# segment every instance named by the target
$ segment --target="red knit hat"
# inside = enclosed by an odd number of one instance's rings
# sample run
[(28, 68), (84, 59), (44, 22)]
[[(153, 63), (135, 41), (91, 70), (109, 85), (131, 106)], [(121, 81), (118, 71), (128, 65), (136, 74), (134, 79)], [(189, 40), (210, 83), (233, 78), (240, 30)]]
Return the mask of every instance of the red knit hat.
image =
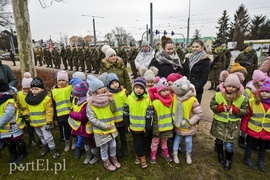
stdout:
[(182, 78), (182, 75), (178, 73), (172, 73), (167, 77), (167, 81), (171, 81), (174, 82), (179, 79)]

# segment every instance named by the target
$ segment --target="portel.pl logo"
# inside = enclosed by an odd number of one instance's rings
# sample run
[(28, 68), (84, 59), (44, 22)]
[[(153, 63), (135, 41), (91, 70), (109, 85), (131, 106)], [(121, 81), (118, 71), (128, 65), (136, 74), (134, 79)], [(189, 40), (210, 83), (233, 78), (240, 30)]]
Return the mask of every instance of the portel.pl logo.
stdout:
[(18, 165), (14, 163), (9, 163), (10, 167), (9, 172), (9, 174), (13, 174), (13, 172), (18, 171), (50, 171), (54, 173), (54, 174), (58, 174), (59, 171), (66, 171), (66, 163), (64, 158), (61, 162), (57, 162), (51, 163), (50, 164), (49, 159), (37, 159), (30, 162), (24, 163)]

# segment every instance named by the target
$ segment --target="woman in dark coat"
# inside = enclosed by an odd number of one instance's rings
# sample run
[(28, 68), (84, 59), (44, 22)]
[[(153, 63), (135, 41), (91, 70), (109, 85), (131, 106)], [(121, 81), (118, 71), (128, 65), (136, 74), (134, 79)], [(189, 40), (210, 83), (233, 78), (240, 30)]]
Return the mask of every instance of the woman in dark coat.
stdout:
[(210, 60), (209, 55), (205, 53), (204, 47), (204, 43), (199, 40), (195, 40), (192, 45), (193, 49), (192, 53), (188, 54), (185, 56), (185, 60), (183, 64), (183, 68), (181, 72), (182, 75), (187, 77), (190, 81), (195, 87), (196, 91), (196, 97), (199, 102), (201, 102), (203, 92), (203, 88), (206, 83), (207, 82), (210, 71)]
[(157, 68), (159, 70), (157, 76), (161, 77), (165, 77), (165, 78), (172, 73), (180, 73), (182, 67), (180, 61), (180, 59), (175, 51), (173, 42), (171, 38), (164, 36), (161, 39), (161, 46), (162, 46), (159, 51), (155, 54), (155, 56), (151, 61), (149, 67), (153, 66)]

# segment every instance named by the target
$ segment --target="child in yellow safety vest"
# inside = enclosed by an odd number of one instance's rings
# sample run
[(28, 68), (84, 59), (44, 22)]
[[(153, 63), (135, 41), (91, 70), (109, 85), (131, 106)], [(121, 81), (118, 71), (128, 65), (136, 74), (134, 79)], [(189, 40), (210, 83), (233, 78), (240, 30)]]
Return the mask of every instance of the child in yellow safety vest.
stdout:
[[(99, 79), (92, 75), (87, 75), (87, 82), (89, 85), (89, 93), (90, 95), (87, 99), (87, 116), (89, 120), (93, 127), (94, 136), (95, 142), (97, 147), (100, 147), (101, 159), (103, 160), (103, 164), (106, 169), (110, 171), (114, 171), (122, 166), (117, 160), (116, 155), (116, 141), (115, 139), (118, 134), (118, 132), (114, 123), (115, 119), (113, 114), (116, 110), (116, 105), (112, 94), (105, 90), (103, 82), (99, 80)], [(110, 160), (109, 158), (110, 155)]]
[(0, 77), (0, 139), (4, 141), (7, 145), (9, 150), (10, 156), (10, 158), (9, 163), (13, 163), (20, 164), (22, 160), (26, 157), (27, 153), (26, 149), (26, 145), (23, 139), (23, 129), (25, 126), (24, 122), (18, 120), (16, 108), (17, 108), (16, 101), (15, 96), (14, 98), (14, 94), (11, 89), (10, 91), (9, 85), (6, 81), (5, 83)]
[(195, 88), (184, 75), (181, 79), (177, 80), (173, 83), (174, 96), (173, 101), (173, 122), (175, 127), (174, 129), (176, 134), (174, 139), (173, 146), (173, 159), (176, 164), (179, 164), (178, 153), (179, 146), (183, 138), (185, 139), (186, 147), (186, 163), (191, 165), (192, 161), (191, 155), (192, 151), (192, 137), (196, 134), (197, 130), (197, 122), (199, 121), (202, 114), (202, 110), (198, 101), (196, 98)]
[(22, 90), (18, 92), (17, 98), (18, 96), (18, 102), (20, 105), (18, 110), (19, 110), (19, 118), (23, 121), (24, 121), (27, 126), (27, 130), (29, 138), (30, 145), (32, 146), (36, 146), (36, 144), (34, 136), (34, 127), (31, 126), (30, 123), (29, 117), (27, 117), (23, 116), (24, 112), (26, 108), (26, 104), (25, 99), (26, 95), (30, 92), (30, 84), (33, 79), (32, 78), (30, 73), (29, 72), (25, 72), (22, 81)]
[[(217, 150), (218, 160), (225, 170), (230, 170), (232, 162), (234, 151), (233, 143), (237, 140), (240, 127), (240, 121), (241, 117), (247, 114), (247, 109), (248, 105), (246, 97), (243, 94), (243, 87), (237, 74), (229, 74), (225, 79), (225, 81), (220, 84), (219, 87), (221, 91), (216, 93), (212, 99), (210, 103), (210, 108), (214, 113), (214, 117), (211, 128), (210, 132), (212, 136), (216, 137), (215, 144)], [(223, 143), (225, 147), (225, 160), (224, 156)]]
[[(70, 140), (71, 132), (71, 128), (69, 124), (68, 123), (68, 119), (70, 111), (71, 105), (71, 97), (72, 87), (73, 86), (69, 85), (68, 75), (66, 71), (59, 71), (56, 76), (57, 80), (57, 82), (56, 86), (52, 89), (52, 97), (55, 110), (57, 118), (57, 121), (60, 125), (62, 132), (65, 143), (64, 151), (67, 152), (70, 150), (70, 146), (71, 144)], [(72, 147), (75, 149), (76, 138), (73, 138), (72, 145), (73, 143)]]
[(73, 88), (72, 93), (74, 97), (73, 99), (71, 111), (69, 114), (69, 118), (68, 120), (70, 127), (71, 125), (72, 130), (71, 134), (78, 136), (82, 136), (84, 140), (85, 144), (86, 158), (84, 161), (84, 164), (95, 164), (100, 158), (99, 148), (97, 148), (94, 139), (93, 131), (90, 123), (86, 115), (86, 110), (87, 104), (86, 99), (86, 95), (88, 91), (88, 85), (86, 82), (82, 82), (78, 84), (76, 84)]
[(27, 103), (26, 108), (24, 115), (29, 115), (30, 121), (30, 125), (34, 127), (36, 132), (42, 143), (43, 148), (42, 149), (39, 155), (39, 156), (43, 157), (50, 150), (51, 154), (54, 159), (58, 159), (60, 155), (59, 154), (56, 149), (56, 147), (55, 142), (50, 129), (51, 128), (51, 124), (53, 120), (53, 106), (51, 97), (49, 96), (47, 91), (44, 87), (44, 83), (43, 82), (39, 77), (35, 77), (30, 84), (31, 89), (30, 90), (25, 99), (26, 103)]
[(255, 97), (250, 99), (249, 102), (248, 114), (242, 118), (241, 125), (241, 130), (247, 133), (246, 142), (245, 154), (244, 158), (244, 162), (249, 168), (254, 169), (258, 169), (251, 160), (252, 149), (259, 146), (258, 155), (258, 165), (260, 170), (264, 172), (267, 171), (264, 160), (265, 158), (266, 149), (269, 148), (270, 142), (270, 117), (269, 119), (270, 113), (270, 78), (267, 78), (259, 88), (259, 93)]
[(172, 111), (173, 99), (170, 93), (168, 84), (166, 78), (155, 77), (155, 87), (153, 87), (149, 89), (149, 93), (151, 98), (154, 109), (154, 116), (152, 125), (153, 131), (153, 136), (151, 146), (151, 158), (150, 162), (153, 164), (156, 164), (156, 155), (159, 143), (161, 140), (161, 146), (162, 150), (161, 155), (169, 162), (173, 161), (172, 160), (171, 156), (170, 156), (167, 144), (168, 138), (172, 138), (173, 136), (173, 132)]
[(143, 77), (139, 77), (134, 80), (133, 92), (128, 96), (127, 100), (127, 104), (125, 104), (124, 109), (124, 120), (132, 134), (133, 140), (133, 144), (136, 154), (135, 164), (140, 164), (142, 168), (146, 168), (148, 166), (146, 160), (145, 154), (146, 154), (145, 150), (146, 142), (148, 135), (152, 130), (152, 126), (153, 108), (151, 104), (151, 101), (148, 94), (146, 90), (146, 81)]
[[(117, 149), (116, 153), (117, 157), (128, 156), (127, 138), (126, 137), (127, 127), (123, 120), (123, 110), (127, 97), (127, 90), (122, 86), (120, 86), (119, 79), (115, 73), (108, 73), (106, 72), (101, 74), (98, 78), (103, 82), (109, 92), (113, 94), (116, 105), (117, 111), (113, 113), (115, 118), (115, 123), (117, 130), (119, 134), (120, 141), (116, 138)], [(120, 149), (120, 144), (121, 142), (121, 147)]]

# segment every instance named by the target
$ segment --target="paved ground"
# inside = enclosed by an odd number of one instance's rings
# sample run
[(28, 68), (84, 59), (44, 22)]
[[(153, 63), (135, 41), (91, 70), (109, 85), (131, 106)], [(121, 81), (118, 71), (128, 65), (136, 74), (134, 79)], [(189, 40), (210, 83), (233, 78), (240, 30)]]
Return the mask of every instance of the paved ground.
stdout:
[[(208, 121), (208, 122), (212, 122), (213, 113), (209, 107), (210, 103), (211, 100), (215, 93), (216, 92), (212, 90), (208, 90), (209, 86), (210, 88), (210, 84), (208, 81), (207, 83), (204, 87), (204, 92), (202, 100), (201, 106), (203, 110), (203, 115), (202, 119)], [(3, 64), (7, 64), (13, 69), (19, 69), (20, 67), (20, 62), (18, 61), (16, 61), (16, 66), (11, 66), (14, 64), (10, 61), (3, 61), (2, 60)], [(36, 67), (39, 68), (46, 68), (45, 64), (43, 67)], [(55, 69), (55, 71), (60, 71), (57, 69)], [(68, 71), (71, 72), (73, 71)], [(63, 66), (62, 68), (64, 68)]]

